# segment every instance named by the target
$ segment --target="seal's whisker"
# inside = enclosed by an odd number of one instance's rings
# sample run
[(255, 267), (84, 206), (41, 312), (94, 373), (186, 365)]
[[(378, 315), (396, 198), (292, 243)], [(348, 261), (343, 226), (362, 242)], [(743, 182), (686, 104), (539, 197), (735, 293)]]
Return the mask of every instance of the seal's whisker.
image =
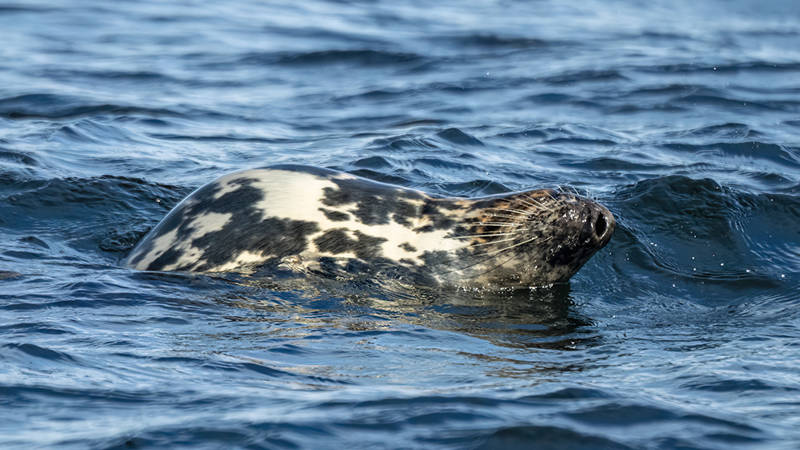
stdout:
[(524, 196), (536, 205), (538, 206), (542, 206), (543, 205), (541, 201), (538, 199), (529, 194), (524, 194)]
[(487, 208), (487, 209), (499, 211), (504, 212), (509, 212), (527, 216), (531, 215), (530, 214), (530, 212), (526, 211), (508, 208)]
[(495, 232), (481, 232), (470, 235), (466, 235), (454, 236), (457, 237), (462, 237), (485, 236), (494, 236), (511, 235), (520, 233), (523, 230), (517, 230), (513, 229), (511, 230), (498, 230)]
[(557, 197), (551, 193), (553, 192), (547, 191), (547, 195), (549, 195), (552, 200), (557, 204), (555, 205), (563, 205), (565, 204), (563, 199), (559, 197)]
[(578, 191), (575, 188), (575, 187), (568, 184), (564, 184), (566, 185), (560, 185), (558, 186), (558, 190), (562, 193), (564, 193), (574, 195), (579, 195)]
[(539, 208), (544, 211), (548, 211), (549, 209), (548, 207), (536, 199), (535, 199), (529, 195), (526, 194), (526, 197), (530, 200)]
[[(514, 248), (534, 241), (537, 240), (537, 237), (534, 237), (518, 243), (513, 245), (508, 246), (502, 249), (497, 250), (491, 253), (487, 253), (487, 256), (493, 256), (506, 251), (510, 250)], [(548, 238), (544, 240), (543, 239), (542, 243), (546, 242), (550, 240), (550, 238)]]
[[(518, 221), (521, 219), (528, 219), (527, 217), (515, 216), (502, 216), (495, 214), (492, 215), (488, 217), (489, 219), (498, 220), (502, 222), (500, 223), (513, 223)], [(479, 222), (477, 225), (481, 225)]]
[(471, 246), (475, 247), (494, 244), (504, 242), (512, 241), (516, 239), (516, 237), (512, 237), (514, 238), (511, 238), (499, 240), (489, 242), (473, 244)]
[(480, 226), (485, 226), (506, 227), (510, 227), (517, 228), (521, 227), (521, 224), (505, 222), (478, 222), (471, 225)]
[(547, 194), (550, 200), (554, 203), (551, 207), (551, 209), (556, 209), (557, 207), (565, 205), (565, 201), (562, 199), (558, 197), (554, 196), (553, 192), (547, 190)]
[(520, 220), (521, 216), (517, 215), (513, 216), (507, 215), (494, 214), (490, 214), (485, 216), (486, 217), (502, 219), (509, 219), (513, 221)]
[(479, 237), (486, 237), (507, 236), (519, 234), (519, 232), (507, 232), (505, 233), (495, 233), (479, 234), (459, 236), (452, 236), (449, 238), (456, 239), (465, 239)]
[(538, 208), (538, 206), (530, 202), (529, 202), (522, 198), (517, 198), (516, 200), (526, 205), (534, 208)]
[(528, 239), (518, 243), (487, 253), (487, 256), (493, 256), (504, 252), (514, 248), (534, 241), (538, 238), (534, 237), (529, 239)]

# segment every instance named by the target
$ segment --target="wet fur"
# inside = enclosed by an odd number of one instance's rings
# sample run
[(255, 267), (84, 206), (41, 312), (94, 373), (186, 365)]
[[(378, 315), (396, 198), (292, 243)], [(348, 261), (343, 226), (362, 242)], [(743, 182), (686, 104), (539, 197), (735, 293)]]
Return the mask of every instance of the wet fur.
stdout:
[[(612, 215), (602, 206), (569, 193), (541, 190), (472, 199), (434, 197), (422, 192), (368, 180), (337, 171), (297, 165), (284, 165), (232, 173), (201, 187), (173, 209), (132, 251), (126, 264), (140, 270), (204, 272), (259, 272), (284, 269), (300, 272), (309, 271), (337, 277), (358, 275), (386, 276), (414, 283), (466, 286), (498, 286), (541, 285), (567, 280), (609, 239), (614, 226)], [(596, 233), (600, 220), (606, 225), (603, 233)]]

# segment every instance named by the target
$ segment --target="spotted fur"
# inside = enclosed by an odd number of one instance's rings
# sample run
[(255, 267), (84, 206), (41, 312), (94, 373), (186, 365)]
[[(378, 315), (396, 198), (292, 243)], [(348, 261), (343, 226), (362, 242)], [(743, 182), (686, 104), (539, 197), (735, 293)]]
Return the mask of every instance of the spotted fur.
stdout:
[(380, 183), (332, 170), (294, 165), (283, 165), (228, 174), (200, 188), (175, 207), (136, 247), (126, 260), (128, 265), (137, 270), (203, 272), (257, 272), (271, 267), (341, 276), (388, 276), (416, 283), (479, 286), (541, 285), (568, 280), (596, 251), (607, 243), (614, 229), (614, 217), (601, 205), (565, 192), (539, 190), (472, 199), (437, 198), (419, 191)]

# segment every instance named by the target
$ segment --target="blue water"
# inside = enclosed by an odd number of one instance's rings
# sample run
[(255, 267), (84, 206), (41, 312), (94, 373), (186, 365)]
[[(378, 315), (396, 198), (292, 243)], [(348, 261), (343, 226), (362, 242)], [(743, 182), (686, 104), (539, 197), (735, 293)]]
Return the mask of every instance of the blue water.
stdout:
[[(206, 2), (21, 0), (0, 5), (0, 448), (797, 448), (800, 444), (800, 3), (793, 0), (677, 1), (394, 1)], [(511, 294), (407, 292), (377, 285), (280, 286), (196, 275), (136, 273), (119, 264), (136, 242), (191, 190), (229, 171), (285, 162), (325, 166), (442, 195), (482, 195), (525, 188), (572, 186), (610, 208), (619, 221), (615, 237), (566, 286)]]

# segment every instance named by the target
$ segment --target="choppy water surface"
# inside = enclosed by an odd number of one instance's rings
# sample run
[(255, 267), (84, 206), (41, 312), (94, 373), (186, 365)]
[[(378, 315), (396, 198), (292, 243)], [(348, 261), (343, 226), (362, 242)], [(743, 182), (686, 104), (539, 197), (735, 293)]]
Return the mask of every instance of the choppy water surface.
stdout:
[[(3, 448), (52, 446), (106, 448), (351, 447), (794, 448), (800, 444), (800, 8), (796, 1), (410, 2), (161, 2), (49, 1), (0, 3), (0, 383), (0, 444)], [(134, 243), (189, 191), (227, 171), (284, 162), (316, 164), (435, 193), (474, 196), (527, 188), (567, 185), (588, 191), (618, 216), (617, 235), (566, 287), (496, 296), (396, 291), (386, 286), (256, 287), (236, 279), (134, 272), (119, 265)]]

